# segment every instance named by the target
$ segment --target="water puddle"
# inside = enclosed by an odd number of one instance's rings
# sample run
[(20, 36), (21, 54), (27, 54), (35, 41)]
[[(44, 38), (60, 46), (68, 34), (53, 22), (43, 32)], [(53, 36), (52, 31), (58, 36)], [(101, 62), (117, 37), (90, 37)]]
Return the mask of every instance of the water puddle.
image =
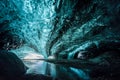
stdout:
[[(64, 80), (81, 80), (79, 79), (85, 80), (89, 80), (89, 76), (82, 70), (79, 68), (75, 68), (70, 66), (66, 66), (70, 64), (66, 61), (62, 61), (64, 60), (58, 62), (56, 59), (56, 64), (55, 63), (51, 63), (52, 61), (52, 60), (48, 62), (47, 62), (43, 60), (24, 60), (24, 62), (29, 68), (27, 72), (27, 73), (42, 74), (57, 78)], [(57, 63), (61, 63), (59, 62), (63, 63), (63, 65), (59, 64), (57, 64)], [(77, 66), (79, 64), (73, 64)]]

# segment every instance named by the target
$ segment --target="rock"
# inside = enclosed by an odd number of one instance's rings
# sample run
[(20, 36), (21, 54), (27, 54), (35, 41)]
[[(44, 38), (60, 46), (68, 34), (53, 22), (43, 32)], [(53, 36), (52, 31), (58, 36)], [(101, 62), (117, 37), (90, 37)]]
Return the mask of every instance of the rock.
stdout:
[(3, 79), (6, 78), (12, 78), (21, 76), (25, 74), (27, 69), (27, 68), (24, 64), (14, 53), (6, 51), (0, 51), (0, 80), (3, 78)]

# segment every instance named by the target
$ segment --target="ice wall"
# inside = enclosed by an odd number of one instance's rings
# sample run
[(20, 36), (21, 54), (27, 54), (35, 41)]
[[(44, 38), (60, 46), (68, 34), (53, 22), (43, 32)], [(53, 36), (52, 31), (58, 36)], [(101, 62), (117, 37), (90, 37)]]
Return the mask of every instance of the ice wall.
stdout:
[[(0, 14), (1, 18), (0, 21), (1, 25), (0, 29), (1, 35), (4, 34), (5, 35), (4, 37), (1, 36), (1, 38), (3, 38), (3, 41), (0, 42), (3, 43), (2, 48), (10, 50), (14, 52), (19, 56), (25, 55), (29, 53), (29, 52), (38, 53), (44, 55), (44, 57), (47, 57), (48, 54), (47, 54), (45, 49), (47, 40), (48, 40), (49, 33), (53, 27), (53, 20), (56, 15), (54, 10), (55, 6), (52, 4), (54, 4), (54, 0), (1, 0), (0, 3), (1, 12)], [(4, 40), (5, 38), (7, 39), (6, 41)], [(12, 37), (9, 37), (10, 36)]]

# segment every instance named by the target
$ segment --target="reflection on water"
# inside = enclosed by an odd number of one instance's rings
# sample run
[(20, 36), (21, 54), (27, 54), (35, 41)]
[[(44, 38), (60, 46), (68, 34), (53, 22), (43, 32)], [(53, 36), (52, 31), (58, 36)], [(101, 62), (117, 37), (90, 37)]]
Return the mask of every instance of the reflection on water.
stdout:
[(37, 60), (33, 60), (29, 61), (31, 60), (27, 60), (23, 62), (29, 67), (29, 68), (27, 72), (28, 73), (42, 74), (51, 76), (57, 78), (61, 79), (62, 80), (82, 80), (80, 79), (85, 80), (89, 80), (89, 76), (83, 71), (81, 69), (67, 66), (65, 66), (58, 64), (49, 63), (44, 61)]

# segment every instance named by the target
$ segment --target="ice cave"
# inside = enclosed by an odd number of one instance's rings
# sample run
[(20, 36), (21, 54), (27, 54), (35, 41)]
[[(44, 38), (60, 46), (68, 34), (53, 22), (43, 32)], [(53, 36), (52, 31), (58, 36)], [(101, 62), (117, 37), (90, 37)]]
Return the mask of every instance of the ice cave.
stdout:
[(120, 80), (120, 0), (0, 0), (0, 80)]

